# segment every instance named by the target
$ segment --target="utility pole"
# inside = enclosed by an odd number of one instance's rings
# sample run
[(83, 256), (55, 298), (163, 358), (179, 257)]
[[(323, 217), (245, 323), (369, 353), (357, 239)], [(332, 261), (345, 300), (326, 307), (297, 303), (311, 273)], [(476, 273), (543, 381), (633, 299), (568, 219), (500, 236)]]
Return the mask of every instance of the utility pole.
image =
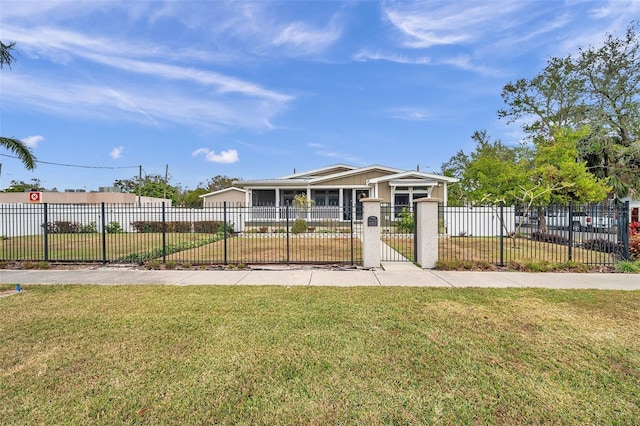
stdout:
[(138, 189), (138, 207), (141, 207), (141, 194), (142, 176), (142, 167), (140, 164), (139, 168), (139, 172)]
[(168, 164), (166, 164), (165, 173), (164, 185), (164, 189), (163, 198), (166, 199), (167, 194), (167, 190), (168, 172)]

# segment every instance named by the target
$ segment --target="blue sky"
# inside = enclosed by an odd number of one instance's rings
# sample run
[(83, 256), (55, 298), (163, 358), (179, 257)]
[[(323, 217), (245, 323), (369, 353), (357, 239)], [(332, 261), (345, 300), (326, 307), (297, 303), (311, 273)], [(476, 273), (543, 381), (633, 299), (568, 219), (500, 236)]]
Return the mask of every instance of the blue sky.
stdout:
[(522, 138), (518, 123), (508, 125), (495, 114), (503, 105), (500, 94), (505, 83), (540, 72), (549, 57), (575, 53), (580, 46), (599, 45), (607, 33), (621, 35), (633, 19), (640, 19), (640, 0), (598, 1), (364, 1), (283, 2), (171, 1), (62, 1), (2, 0), (0, 10), (0, 41), (16, 41), (16, 63), (1, 70), (1, 135), (24, 140), (42, 163), (31, 173), (17, 160), (1, 155), (0, 188), (11, 182), (39, 178), (46, 188), (94, 190), (137, 175), (139, 165), (145, 175), (164, 175), (167, 164), (172, 184), (191, 189), (218, 174), (247, 179), (270, 178), (340, 163), (362, 166), (378, 164), (410, 170), (435, 171), (460, 149), (473, 150), (472, 133), (484, 129), (492, 137), (514, 145)]

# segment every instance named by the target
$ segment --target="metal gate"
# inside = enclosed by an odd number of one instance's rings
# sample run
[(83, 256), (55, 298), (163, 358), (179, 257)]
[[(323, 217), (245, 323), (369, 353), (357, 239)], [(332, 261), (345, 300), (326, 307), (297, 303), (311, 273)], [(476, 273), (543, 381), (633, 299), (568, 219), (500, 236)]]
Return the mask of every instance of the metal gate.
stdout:
[(416, 258), (415, 252), (416, 246), (415, 206), (411, 205), (397, 205), (393, 206), (388, 203), (382, 203), (380, 216), (381, 220), (381, 261), (386, 262), (414, 262)]

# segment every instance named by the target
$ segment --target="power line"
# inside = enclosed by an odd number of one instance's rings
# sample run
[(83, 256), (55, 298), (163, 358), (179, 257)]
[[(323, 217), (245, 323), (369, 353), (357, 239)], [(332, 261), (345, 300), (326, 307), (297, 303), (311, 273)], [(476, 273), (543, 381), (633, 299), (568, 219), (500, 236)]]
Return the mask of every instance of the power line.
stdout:
[[(94, 169), (119, 169), (138, 168), (138, 165), (134, 166), (95, 166), (79, 165), (59, 163), (43, 161), (39, 160), (35, 160), (35, 163), (51, 165), (69, 167), (81, 168)], [(18, 157), (5, 154), (0, 154), (0, 156), (16, 159), (21, 159)]]

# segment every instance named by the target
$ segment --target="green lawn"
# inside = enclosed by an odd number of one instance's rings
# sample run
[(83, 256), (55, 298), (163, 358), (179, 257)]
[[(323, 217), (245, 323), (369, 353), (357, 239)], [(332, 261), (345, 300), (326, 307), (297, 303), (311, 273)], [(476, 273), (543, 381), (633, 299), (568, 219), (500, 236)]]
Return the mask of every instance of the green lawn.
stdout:
[[(439, 239), (439, 259), (444, 261), (458, 260), (472, 262), (485, 262), (498, 264), (500, 260), (500, 237), (450, 237)], [(516, 263), (529, 260), (541, 262), (569, 262), (568, 249), (566, 245), (535, 241), (525, 238), (504, 238), (502, 247), (504, 264)], [(573, 247), (570, 260), (577, 263), (602, 265), (615, 263), (616, 259), (613, 254)], [(413, 238), (396, 238), (383, 236), (383, 241), (408, 259), (413, 259), (414, 243)]]
[(0, 418), (4, 424), (414, 424), (636, 424), (640, 410), (640, 292), (566, 291), (523, 289), (357, 288), (170, 286), (25, 286), (25, 292), (0, 299)]

